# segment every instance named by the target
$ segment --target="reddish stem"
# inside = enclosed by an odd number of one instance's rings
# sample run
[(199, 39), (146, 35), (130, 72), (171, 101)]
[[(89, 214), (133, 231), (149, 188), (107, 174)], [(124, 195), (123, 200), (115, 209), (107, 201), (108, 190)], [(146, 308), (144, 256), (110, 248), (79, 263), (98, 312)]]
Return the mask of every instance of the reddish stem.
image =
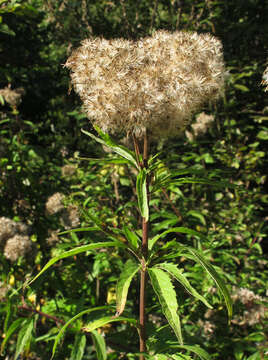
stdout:
[[(144, 217), (142, 220), (142, 249), (141, 247), (142, 255), (142, 259), (141, 263), (142, 267), (140, 274), (140, 316), (139, 320), (140, 332), (140, 352), (146, 352), (146, 317), (145, 313), (146, 299), (146, 290), (147, 276), (146, 261), (148, 253), (148, 235), (149, 223)], [(144, 137), (143, 160), (143, 167), (147, 168), (148, 164), (148, 143), (147, 134), (145, 133)], [(148, 179), (146, 184), (147, 190), (147, 198), (149, 202), (149, 197), (148, 190), (149, 192)], [(140, 355), (140, 360), (144, 360), (144, 355)]]

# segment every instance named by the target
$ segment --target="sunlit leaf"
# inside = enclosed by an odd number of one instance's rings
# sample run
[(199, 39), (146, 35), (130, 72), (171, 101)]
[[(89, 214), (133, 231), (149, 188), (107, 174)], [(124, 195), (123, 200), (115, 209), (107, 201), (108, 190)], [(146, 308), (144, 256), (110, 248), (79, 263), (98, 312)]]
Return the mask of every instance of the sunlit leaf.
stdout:
[(95, 330), (94, 329), (91, 333), (91, 335), (95, 348), (97, 356), (97, 360), (106, 360), (107, 358), (106, 347), (104, 337)]
[(170, 233), (183, 233), (198, 237), (204, 240), (206, 240), (206, 237), (201, 233), (194, 230), (190, 229), (186, 227), (173, 227), (175, 228), (171, 228), (155, 236), (151, 239), (150, 238), (148, 242), (148, 246), (149, 250), (151, 250), (156, 242), (161, 238)]
[(108, 147), (113, 151), (129, 161), (129, 163), (130, 163), (137, 168), (139, 168), (134, 155), (129, 149), (121, 145), (116, 144), (109, 136), (108, 134), (104, 134), (98, 127), (94, 127), (98, 133), (102, 138), (99, 138), (94, 135), (93, 134), (82, 129), (81, 131), (96, 141)]
[(131, 231), (128, 227), (124, 225), (123, 228), (124, 233), (129, 243), (134, 249), (138, 249), (139, 243), (141, 242), (139, 237), (134, 233), (136, 232)]
[(126, 247), (123, 243), (119, 242), (112, 241), (110, 242), (102, 242), (94, 243), (77, 247), (68, 251), (64, 252), (61, 254), (51, 259), (42, 269), (31, 281), (25, 283), (25, 287), (26, 286), (30, 284), (36, 280), (42, 274), (55, 263), (60, 260), (69, 257), (85, 252), (94, 250), (98, 248), (113, 247)]
[(96, 329), (104, 326), (108, 324), (113, 322), (117, 322), (122, 321), (131, 323), (135, 325), (136, 325), (137, 321), (136, 320), (132, 318), (128, 318), (119, 316), (106, 316), (104, 317), (91, 322), (84, 327), (83, 326), (83, 331), (87, 332), (91, 332)]
[(5, 345), (8, 341), (9, 339), (12, 335), (21, 325), (24, 320), (25, 322), (25, 319), (23, 318), (18, 318), (11, 324), (7, 331), (4, 335), (4, 337), (1, 346), (1, 353), (3, 352)]
[(184, 253), (184, 256), (187, 257), (187, 252), (190, 253), (190, 258), (194, 258), (208, 273), (212, 278), (222, 294), (225, 300), (226, 305), (229, 317), (230, 319), (232, 316), (232, 301), (228, 290), (225, 284), (218, 274), (214, 268), (204, 257), (200, 252), (193, 248), (189, 247), (183, 247), (186, 251), (186, 253)]
[(17, 360), (19, 356), (24, 350), (25, 348), (31, 340), (32, 336), (32, 332), (34, 327), (34, 318), (30, 318), (32, 319), (28, 319), (25, 324), (20, 330), (18, 334), (17, 342), (16, 347), (16, 352), (14, 358), (14, 360)]
[(179, 345), (175, 347), (182, 349), (187, 350), (197, 355), (202, 360), (211, 360), (210, 355), (203, 349), (198, 346), (186, 345)]
[(99, 306), (101, 307), (96, 307), (84, 310), (67, 321), (61, 328), (55, 339), (53, 346), (51, 359), (54, 357), (57, 346), (64, 333), (68, 326), (69, 326), (76, 320), (86, 314), (88, 314), (92, 312), (102, 310), (107, 310), (112, 308), (109, 306)]
[(86, 337), (84, 334), (78, 333), (75, 337), (75, 341), (73, 347), (70, 360), (82, 360), (83, 358), (84, 353), (86, 344)]
[(180, 344), (184, 343), (183, 342), (180, 321), (178, 313), (178, 305), (175, 291), (170, 278), (168, 274), (162, 270), (154, 267), (148, 270), (152, 285), (161, 305), (163, 313), (167, 319), (169, 323), (176, 335)]
[(157, 266), (166, 271), (180, 283), (190, 294), (196, 298), (204, 303), (208, 308), (212, 308), (212, 307), (203, 296), (198, 293), (191, 285), (186, 277), (183, 273), (183, 270), (179, 269), (175, 264), (169, 263), (162, 263), (157, 265)]
[(117, 305), (116, 309), (117, 315), (121, 315), (124, 310), (127, 298), (128, 290), (131, 282), (133, 278), (140, 268), (140, 264), (137, 263), (129, 259), (125, 264), (121, 273), (117, 284), (116, 293), (116, 301)]
[(149, 210), (147, 193), (146, 178), (146, 170), (144, 169), (142, 169), (139, 173), (137, 177), (136, 188), (137, 190), (138, 204), (142, 217), (145, 218), (146, 221), (148, 221), (149, 217)]

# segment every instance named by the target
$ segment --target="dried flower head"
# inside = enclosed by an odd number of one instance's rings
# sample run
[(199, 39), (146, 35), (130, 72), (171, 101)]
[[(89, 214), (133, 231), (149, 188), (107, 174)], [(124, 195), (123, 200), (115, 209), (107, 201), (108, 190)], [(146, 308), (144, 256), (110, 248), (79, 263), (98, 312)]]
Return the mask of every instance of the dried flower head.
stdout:
[(232, 296), (233, 302), (238, 301), (244, 305), (245, 309), (242, 314), (237, 315), (233, 318), (232, 323), (241, 326), (245, 326), (247, 325), (252, 326), (260, 322), (264, 318), (266, 317), (267, 308), (262, 304), (266, 299), (256, 294), (252, 291), (248, 289), (244, 288), (233, 288), (233, 292)]
[(79, 94), (83, 102), (84, 109), (90, 119), (105, 132), (118, 133), (134, 132), (138, 137), (142, 135), (145, 129), (155, 137), (171, 136), (177, 134), (183, 133), (185, 126), (194, 112), (198, 110), (203, 103), (217, 97), (223, 87), (224, 77), (224, 66), (221, 42), (211, 35), (186, 32), (178, 32), (156, 31), (153, 36), (142, 39), (136, 42), (122, 39), (107, 40), (98, 38), (84, 40), (81, 47), (74, 51), (65, 64), (72, 71), (71, 76), (75, 91)]
[(28, 229), (26, 225), (20, 222), (16, 222), (10, 219), (5, 217), (1, 217), (0, 220), (0, 244), (4, 244), (6, 241), (8, 239), (12, 237), (16, 234), (18, 233), (25, 234), (27, 233)]
[(262, 85), (266, 86), (264, 90), (265, 92), (268, 91), (268, 66), (267, 66), (263, 74), (262, 79)]
[(58, 236), (59, 230), (53, 230), (49, 229), (48, 231), (49, 237), (47, 239), (47, 243), (51, 246), (58, 242), (59, 242), (59, 238)]
[(24, 95), (25, 91), (23, 88), (12, 89), (9, 87), (5, 87), (4, 89), (0, 89), (0, 95), (2, 95), (4, 99), (11, 107), (15, 107), (19, 105), (21, 102), (22, 95)]
[(17, 234), (16, 235), (8, 239), (5, 246), (4, 251), (4, 255), (5, 257), (13, 262), (17, 260), (20, 256), (23, 256), (31, 250), (32, 245), (29, 236)]
[(214, 116), (212, 115), (208, 115), (203, 112), (196, 117), (196, 121), (191, 126), (192, 130), (191, 132), (187, 131), (186, 130), (186, 135), (189, 140), (191, 141), (195, 138), (199, 136), (204, 135), (207, 131), (209, 127), (212, 123), (214, 120)]
[(69, 207), (62, 212), (60, 220), (61, 220), (61, 224), (63, 225), (66, 230), (69, 229), (77, 227), (80, 223), (79, 212), (78, 207), (73, 205), (70, 205)]
[(63, 177), (69, 177), (75, 174), (76, 170), (76, 166), (72, 165), (67, 165), (69, 164), (65, 165), (61, 168), (61, 173)]
[(0, 283), (0, 301), (4, 299), (6, 295), (10, 288), (10, 285), (5, 285), (7, 284)]
[(232, 297), (233, 301), (240, 301), (242, 304), (247, 305), (251, 304), (255, 301), (260, 301), (263, 299), (258, 295), (256, 294), (252, 291), (246, 288), (234, 288), (233, 291)]
[(46, 210), (49, 216), (57, 213), (64, 209), (63, 201), (64, 197), (65, 196), (61, 193), (57, 192), (58, 193), (54, 193), (51, 197), (49, 197), (46, 203)]

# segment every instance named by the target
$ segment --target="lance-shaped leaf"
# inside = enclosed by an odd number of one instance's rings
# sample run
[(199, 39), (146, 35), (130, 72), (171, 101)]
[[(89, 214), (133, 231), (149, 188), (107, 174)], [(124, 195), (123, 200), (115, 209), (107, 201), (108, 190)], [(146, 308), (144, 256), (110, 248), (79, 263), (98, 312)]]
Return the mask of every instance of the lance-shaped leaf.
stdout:
[(149, 213), (148, 198), (147, 194), (146, 177), (146, 170), (144, 169), (142, 169), (139, 173), (137, 177), (136, 186), (138, 200), (138, 204), (140, 211), (142, 217), (146, 219), (147, 222), (149, 218)]
[(136, 161), (134, 154), (127, 148), (121, 145), (116, 144), (109, 136), (108, 134), (104, 134), (98, 127), (95, 127), (96, 130), (101, 137), (102, 138), (99, 138), (94, 135), (93, 134), (82, 129), (81, 131), (96, 141), (110, 148), (110, 149), (124, 158), (128, 160), (128, 162), (134, 166), (139, 169), (139, 167)]
[(192, 360), (194, 359), (190, 356), (183, 354), (175, 355), (174, 353), (171, 357), (171, 359), (178, 360)]
[(126, 226), (124, 224), (123, 229), (124, 233), (129, 243), (134, 249), (138, 249), (139, 244), (141, 241), (139, 237), (132, 231)]
[(116, 293), (116, 301), (117, 305), (116, 310), (117, 315), (121, 315), (123, 313), (125, 306), (127, 298), (128, 290), (131, 282), (133, 278), (138, 271), (140, 269), (141, 265), (129, 259), (125, 264), (121, 273), (117, 284)]
[(25, 322), (25, 319), (23, 318), (18, 318), (12, 323), (5, 334), (4, 333), (5, 337), (3, 339), (1, 346), (1, 353), (3, 352), (5, 345), (8, 341), (9, 339), (12, 335), (21, 325), (24, 320)]
[(212, 308), (212, 307), (203, 296), (198, 293), (191, 285), (186, 277), (183, 273), (181, 269), (178, 268), (175, 264), (169, 263), (162, 263), (157, 265), (157, 266), (166, 271), (180, 283), (188, 292), (196, 298), (204, 303), (208, 308)]
[[(189, 247), (183, 247), (183, 249), (187, 252), (183, 254), (184, 256), (192, 259), (193, 258), (205, 269), (212, 278), (222, 294), (225, 300), (226, 305), (229, 317), (230, 319), (232, 316), (232, 301), (228, 290), (223, 281), (218, 274), (214, 268), (205, 258), (200, 252), (193, 248)], [(187, 255), (190, 254), (190, 256)]]
[(51, 259), (42, 269), (31, 281), (25, 283), (25, 286), (27, 286), (33, 282), (34, 281), (49, 268), (55, 263), (60, 260), (65, 258), (79, 254), (88, 251), (94, 250), (98, 248), (113, 247), (125, 247), (127, 246), (120, 242), (110, 241), (112, 242), (102, 242), (94, 243), (74, 248), (74, 249), (64, 252), (61, 254)]
[(14, 358), (16, 360), (17, 360), (19, 356), (24, 350), (24, 349), (28, 344), (31, 341), (33, 329), (34, 329), (34, 319), (32, 318), (33, 319), (28, 319), (25, 324), (21, 329), (19, 332), (16, 347), (16, 352)]
[(206, 237), (201, 233), (191, 229), (184, 227), (176, 227), (167, 230), (155, 236), (151, 239), (149, 239), (149, 245), (148, 243), (149, 250), (151, 250), (156, 242), (167, 234), (174, 232), (175, 233), (183, 233), (198, 237), (204, 240), (206, 240)]
[(104, 326), (110, 323), (114, 322), (123, 321), (131, 323), (135, 325), (137, 324), (137, 323), (136, 319), (131, 318), (110, 316), (106, 316), (106, 317), (101, 318), (91, 322), (83, 328), (83, 331), (87, 332), (91, 332), (96, 329)]
[(70, 360), (82, 360), (83, 358), (84, 353), (86, 344), (86, 337), (84, 334), (78, 333), (75, 337), (75, 341), (73, 347)]
[(191, 352), (197, 355), (202, 360), (211, 360), (210, 355), (203, 349), (198, 346), (194, 345), (177, 345), (173, 346), (170, 347), (174, 348), (183, 349)]
[(198, 178), (184, 177), (186, 178), (182, 178), (171, 180), (169, 180), (168, 185), (173, 184), (179, 185), (184, 184), (188, 184), (186, 183), (193, 184), (199, 184), (210, 185), (215, 187), (224, 188), (228, 187), (229, 188), (238, 188), (238, 185), (233, 184), (227, 181), (222, 181), (214, 180), (203, 178)]
[(105, 342), (104, 337), (95, 330), (94, 329), (91, 333), (92, 338), (95, 348), (98, 360), (105, 360), (107, 359), (107, 355)]
[(61, 328), (55, 339), (52, 351), (52, 355), (51, 359), (53, 359), (58, 344), (68, 326), (69, 326), (76, 320), (86, 314), (88, 314), (92, 312), (102, 310), (106, 310), (110, 309), (110, 306), (100, 306), (102, 307), (97, 307), (84, 310), (67, 321)]
[(181, 327), (178, 312), (178, 305), (175, 291), (170, 278), (168, 274), (162, 270), (154, 267), (149, 269), (149, 274), (152, 284), (153, 288), (157, 295), (162, 308), (162, 310), (169, 323), (176, 335), (180, 344), (184, 343), (183, 342), (181, 331)]

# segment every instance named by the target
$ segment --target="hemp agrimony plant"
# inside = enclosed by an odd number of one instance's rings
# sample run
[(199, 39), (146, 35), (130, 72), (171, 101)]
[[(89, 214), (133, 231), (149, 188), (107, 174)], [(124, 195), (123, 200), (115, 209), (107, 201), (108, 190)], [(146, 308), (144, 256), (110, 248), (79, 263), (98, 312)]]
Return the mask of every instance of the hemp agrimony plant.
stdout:
[[(128, 322), (135, 326), (139, 335), (140, 348), (136, 355), (140, 360), (149, 359), (192, 359), (191, 352), (203, 360), (210, 359), (208, 354), (198, 346), (184, 344), (179, 313), (179, 307), (173, 283), (177, 281), (188, 293), (211, 308), (207, 300), (190, 283), (178, 260), (183, 257), (199, 264), (210, 275), (224, 298), (230, 317), (232, 313), (232, 304), (227, 288), (214, 268), (207, 260), (202, 250), (180, 243), (176, 238), (176, 234), (188, 234), (203, 241), (204, 235), (185, 226), (172, 228), (151, 237), (150, 202), (157, 191), (176, 185), (180, 186), (187, 183), (200, 183), (226, 187), (226, 183), (197, 177), (196, 171), (190, 168), (179, 171), (163, 171), (157, 156), (149, 153), (149, 143), (160, 138), (182, 134), (193, 113), (206, 101), (217, 97), (223, 86), (223, 78), (224, 68), (221, 44), (218, 40), (207, 34), (199, 35), (195, 33), (158, 31), (151, 37), (145, 38), (136, 42), (119, 39), (114, 40), (96, 39), (85, 40), (80, 48), (73, 52), (66, 64), (71, 71), (73, 85), (83, 101), (85, 111), (93, 123), (98, 136), (83, 130), (85, 134), (95, 141), (106, 146), (121, 157), (123, 162), (134, 169), (137, 174), (135, 194), (142, 223), (141, 229), (134, 229), (126, 225), (120, 230), (108, 226), (90, 214), (90, 219), (94, 221), (97, 229), (105, 234), (107, 241), (93, 243), (72, 249), (51, 259), (32, 281), (61, 259), (97, 249), (109, 247), (121, 248), (129, 254), (129, 258), (124, 265), (116, 287), (116, 309), (112, 315), (101, 317), (84, 326), (83, 331), (92, 334), (98, 360), (107, 358), (103, 337), (95, 330), (111, 322), (120, 321)], [(148, 313), (146, 309), (146, 292), (151, 285), (161, 305), (162, 312), (177, 338), (177, 342), (170, 342), (154, 354), (148, 345), (146, 332)], [(131, 283), (135, 276), (139, 276), (139, 318), (124, 317), (124, 311)], [(104, 309), (107, 307), (97, 307), (84, 310), (68, 321), (61, 329), (55, 340), (53, 355), (66, 327), (85, 314)], [(107, 133), (125, 133), (132, 140), (134, 151), (113, 141)], [(174, 238), (169, 240), (173, 232)], [(87, 230), (81, 227), (80, 231)], [(114, 162), (119, 162), (117, 157)]]

